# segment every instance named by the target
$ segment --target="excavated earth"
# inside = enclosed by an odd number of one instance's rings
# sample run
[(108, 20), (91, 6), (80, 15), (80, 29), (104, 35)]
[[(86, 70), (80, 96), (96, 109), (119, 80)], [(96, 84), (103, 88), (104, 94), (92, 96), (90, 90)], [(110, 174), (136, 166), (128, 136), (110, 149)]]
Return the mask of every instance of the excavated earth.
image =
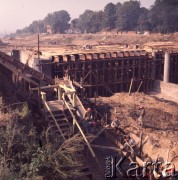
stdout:
[[(97, 100), (97, 104), (101, 104), (99, 105), (102, 106), (110, 107), (111, 115), (111, 121), (116, 117), (120, 123), (120, 127), (128, 134), (133, 137), (139, 146), (140, 140), (140, 135), (142, 132), (142, 143), (143, 141), (142, 150), (142, 156), (146, 154), (154, 161), (158, 157), (161, 162), (164, 163), (167, 161), (170, 161), (175, 164), (176, 170), (178, 170), (178, 104), (174, 102), (165, 100), (165, 99), (140, 93), (134, 93), (130, 96), (126, 93), (118, 93), (110, 97), (99, 97)], [(144, 128), (141, 128), (138, 122), (139, 113), (139, 109), (138, 109), (140, 105), (144, 106), (146, 113), (144, 119)]]

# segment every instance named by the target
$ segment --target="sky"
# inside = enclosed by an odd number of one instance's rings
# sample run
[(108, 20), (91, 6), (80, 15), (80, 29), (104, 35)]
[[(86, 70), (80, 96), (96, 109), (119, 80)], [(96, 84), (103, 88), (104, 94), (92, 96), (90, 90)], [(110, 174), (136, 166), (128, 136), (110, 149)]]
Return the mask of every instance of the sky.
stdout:
[[(14, 32), (18, 29), (21, 29), (29, 25), (32, 21), (37, 20), (43, 19), (47, 14), (55, 11), (66, 10), (70, 15), (72, 19), (77, 17), (81, 14), (87, 9), (96, 10), (103, 10), (105, 5), (111, 2), (115, 4), (115, 3), (120, 2), (122, 3), (127, 0), (0, 0), (0, 33), (10, 33)], [(153, 4), (155, 0), (140, 0), (142, 6), (148, 8)]]

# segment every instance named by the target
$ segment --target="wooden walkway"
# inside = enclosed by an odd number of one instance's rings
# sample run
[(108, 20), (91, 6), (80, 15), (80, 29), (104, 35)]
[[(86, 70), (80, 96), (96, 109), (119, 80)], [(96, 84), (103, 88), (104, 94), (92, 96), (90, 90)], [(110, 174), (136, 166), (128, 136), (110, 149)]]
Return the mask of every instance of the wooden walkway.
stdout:
[(52, 112), (55, 111), (61, 111), (65, 110), (64, 101), (62, 100), (57, 100), (53, 101), (47, 101), (47, 104), (50, 108)]

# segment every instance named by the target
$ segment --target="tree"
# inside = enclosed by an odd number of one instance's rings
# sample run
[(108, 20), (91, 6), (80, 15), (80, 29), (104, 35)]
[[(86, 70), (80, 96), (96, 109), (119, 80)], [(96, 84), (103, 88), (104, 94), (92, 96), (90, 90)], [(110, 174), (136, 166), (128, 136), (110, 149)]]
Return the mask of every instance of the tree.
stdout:
[(149, 13), (149, 17), (150, 23), (152, 27), (153, 31), (158, 32), (166, 33), (169, 32), (173, 32), (177, 30), (178, 30), (178, 24), (177, 20), (178, 16), (177, 9), (178, 11), (178, 2), (176, 1), (170, 1), (166, 0), (162, 1), (160, 0), (156, 0)]
[(57, 11), (53, 13), (49, 13), (43, 20), (35, 21), (32, 22), (29, 26), (22, 29), (23, 30), (18, 30), (17, 33), (43, 33), (47, 32), (47, 26), (48, 26), (52, 27), (52, 31), (55, 33), (65, 33), (65, 29), (66, 31), (70, 26), (69, 22), (71, 18), (68, 12), (64, 10), (60, 10), (62, 11)]
[(78, 30), (79, 26), (79, 18), (76, 18), (72, 20), (71, 23), (70, 27), (73, 28), (77, 28)]
[(101, 31), (102, 29), (103, 14), (103, 11), (97, 11), (99, 12), (95, 12), (93, 13), (90, 25), (91, 25), (90, 31), (91, 33), (95, 33)]
[(51, 25), (53, 29), (54, 34), (55, 33), (64, 33), (66, 29), (67, 30), (70, 27), (69, 22), (71, 18), (70, 17), (69, 13), (67, 11), (63, 10), (59, 11), (57, 11), (53, 13), (52, 18), (52, 23)]
[(94, 11), (90, 10), (85, 10), (84, 13), (79, 16), (79, 27), (83, 33), (87, 32), (85, 33), (90, 33), (91, 31), (90, 32), (91, 26), (92, 18), (94, 14)]
[(148, 19), (149, 10), (145, 8), (141, 8), (140, 11), (140, 15), (137, 22), (137, 30), (139, 31), (143, 31), (150, 30), (150, 26), (149, 17)]
[(140, 3), (137, 1), (127, 1), (126, 3), (125, 1), (120, 9), (120, 11), (118, 12), (116, 25), (119, 30), (134, 30), (136, 28), (139, 16), (140, 16)]
[(117, 5), (112, 4), (114, 3), (110, 3), (106, 5), (104, 9), (103, 22), (103, 27), (106, 28), (112, 29), (115, 28), (116, 14), (116, 9), (117, 11), (116, 6)]

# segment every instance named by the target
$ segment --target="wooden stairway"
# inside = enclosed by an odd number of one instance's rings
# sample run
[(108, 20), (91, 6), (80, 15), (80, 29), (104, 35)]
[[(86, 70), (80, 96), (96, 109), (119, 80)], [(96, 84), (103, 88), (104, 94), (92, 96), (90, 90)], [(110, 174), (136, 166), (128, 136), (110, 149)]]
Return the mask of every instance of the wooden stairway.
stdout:
[[(97, 159), (93, 150), (82, 129), (78, 121), (78, 119), (83, 119), (83, 117), (86, 111), (78, 97), (77, 98), (76, 92), (71, 83), (65, 82), (67, 83), (59, 86), (56, 85), (51, 87), (42, 87), (42, 89), (48, 88), (58, 88), (58, 97), (56, 100), (52, 101), (47, 101), (47, 97), (45, 92), (41, 92), (43, 102), (45, 109), (46, 115), (46, 119), (48, 122), (48, 129), (50, 132), (50, 137), (51, 137), (53, 141), (57, 141), (62, 138), (64, 142), (71, 137), (74, 133), (74, 127), (78, 128), (78, 130), (81, 134), (84, 140), (92, 155), (92, 160), (96, 164)], [(77, 161), (81, 158), (83, 162), (81, 166), (76, 168), (80, 171), (80, 176), (75, 179), (88, 179), (99, 180), (104, 178), (99, 178), (95, 177), (98, 168), (95, 166), (94, 170), (91, 171), (91, 166), (90, 168), (88, 162), (82, 152), (81, 152), (76, 155), (78, 156), (74, 155), (74, 159)], [(67, 110), (69, 113), (65, 113)]]
[[(66, 116), (63, 111), (55, 111), (51, 112), (53, 113), (53, 118), (50, 113), (48, 111), (46, 114), (48, 125), (48, 126), (50, 129), (50, 133), (54, 135), (59, 138), (61, 137), (65, 140), (71, 137), (72, 133), (71, 135), (71, 128), (67, 118), (66, 117)], [(62, 133), (62, 135), (59, 130), (59, 129), (60, 127), (60, 129)], [(54, 116), (55, 120), (53, 119)], [(57, 122), (57, 126), (56, 124)]]

